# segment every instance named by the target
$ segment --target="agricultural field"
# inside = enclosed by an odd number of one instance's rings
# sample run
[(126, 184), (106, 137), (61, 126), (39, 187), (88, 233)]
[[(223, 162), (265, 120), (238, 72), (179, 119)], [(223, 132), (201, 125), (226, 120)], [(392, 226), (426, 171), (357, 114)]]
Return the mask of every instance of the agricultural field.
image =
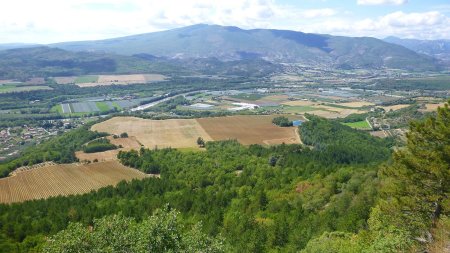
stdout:
[(80, 76), (76, 77), (74, 81), (76, 85), (77, 84), (88, 83), (93, 83), (97, 82), (97, 81), (99, 78), (99, 76), (93, 75), (88, 75), (86, 76)]
[(141, 144), (137, 141), (135, 137), (123, 138), (112, 138), (112, 136), (108, 136), (107, 139), (113, 144), (117, 146), (122, 146), (122, 148), (102, 152), (90, 153), (85, 153), (82, 151), (77, 151), (75, 154), (77, 158), (81, 161), (89, 161), (93, 162), (94, 160), (101, 161), (106, 161), (117, 160), (117, 154), (121, 151), (139, 150), (141, 148)]
[(58, 105), (53, 106), (50, 111), (52, 112), (56, 112), (60, 114), (64, 113), (63, 112), (63, 106), (62, 104), (58, 104)]
[(273, 124), (272, 123), (272, 119), (276, 116), (246, 116), (241, 115), (237, 116), (224, 117), (210, 118), (203, 118), (197, 119), (197, 121), (213, 140), (219, 140), (236, 139), (241, 143), (245, 145), (255, 144), (272, 145), (284, 143), (288, 144), (293, 143), (300, 143), (300, 139), (296, 131), (297, 127), (279, 127)]
[(70, 105), (73, 110), (71, 111), (76, 113), (85, 112), (100, 112), (101, 110), (97, 107), (96, 102), (80, 102), (76, 103), (71, 103)]
[(371, 126), (369, 124), (366, 120), (362, 120), (362, 121), (355, 122), (343, 123), (345, 125), (349, 126), (353, 128), (364, 130), (370, 130), (371, 128)]
[(97, 108), (101, 111), (104, 112), (109, 111), (109, 110), (114, 108), (113, 106), (109, 106), (111, 105), (104, 102), (97, 102), (95, 103)]
[(0, 179), (0, 203), (9, 203), (20, 202), (28, 200), (39, 199), (62, 195), (62, 196), (86, 193), (99, 188), (111, 185), (115, 185), (122, 180), (142, 179), (148, 176), (140, 171), (126, 167), (116, 161), (103, 162), (87, 164), (75, 163), (77, 164), (62, 164), (48, 165), (18, 172), (13, 176)]
[(282, 103), (283, 105), (292, 106), (311, 106), (319, 104), (308, 100), (295, 100), (293, 101), (287, 101)]
[(411, 106), (411, 104), (397, 104), (399, 105), (385, 106), (380, 107), (382, 108), (387, 112), (392, 111), (390, 110), (395, 111)]
[(63, 113), (72, 113), (72, 110), (70, 104), (61, 104), (62, 112)]
[(273, 125), (271, 121), (276, 116), (231, 116), (224, 117), (193, 119), (150, 120), (132, 117), (116, 117), (94, 125), (91, 129), (101, 132), (106, 132), (117, 135), (126, 131), (129, 136), (135, 137), (138, 142), (149, 148), (159, 147), (188, 148), (197, 148), (196, 139), (201, 136), (205, 141), (235, 139), (244, 145), (255, 144), (262, 144), (268, 145), (286, 143), (300, 143), (300, 139), (297, 133), (295, 127), (290, 127), (284, 128)]
[(429, 102), (429, 104), (425, 104), (425, 108), (420, 111), (431, 112), (436, 111), (438, 107), (443, 107), (445, 103), (430, 104)]
[(352, 102), (338, 103), (335, 105), (346, 107), (354, 108), (358, 108), (370, 106), (374, 106), (375, 104), (371, 102), (363, 101), (354, 101)]
[(52, 90), (52, 88), (48, 86), (38, 85), (29, 85), (11, 84), (0, 84), (0, 93), (20, 92), (24, 92), (42, 90)]
[(71, 84), (75, 83), (75, 79), (76, 81), (77, 77), (72, 76), (70, 77), (54, 77), (53, 80), (58, 84)]
[(68, 103), (63, 103), (53, 108), (52, 111), (56, 111), (64, 114), (83, 113), (102, 112), (106, 112), (114, 109), (119, 110), (128, 108), (136, 106), (143, 100), (147, 99), (149, 98), (142, 98), (140, 99), (121, 100), (109, 101), (100, 101), (96, 102), (92, 101), (84, 101)]
[(101, 132), (106, 132), (118, 135), (124, 132), (128, 133), (129, 136), (133, 136), (146, 147), (150, 148), (159, 147), (163, 148), (166, 147), (180, 148), (185, 147), (197, 147), (196, 141), (198, 137), (202, 137), (205, 141), (209, 141), (213, 140), (199, 124), (195, 119), (180, 119), (158, 120), (150, 120), (132, 117), (116, 117), (93, 126), (92, 129)]
[(80, 87), (90, 87), (101, 86), (118, 85), (141, 84), (152, 82), (164, 81), (168, 78), (164, 75), (154, 74), (135, 74), (131, 75), (99, 75), (94, 81), (94, 78), (90, 79), (86, 78), (84, 82), (74, 82)]

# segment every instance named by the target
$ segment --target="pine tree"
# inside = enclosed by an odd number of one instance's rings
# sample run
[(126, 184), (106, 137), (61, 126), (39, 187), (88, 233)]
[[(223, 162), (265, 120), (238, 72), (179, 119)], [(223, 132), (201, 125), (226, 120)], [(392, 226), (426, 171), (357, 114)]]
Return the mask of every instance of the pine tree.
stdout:
[(394, 154), (392, 166), (384, 168), (381, 172), (386, 178), (384, 191), (386, 203), (382, 207), (397, 216), (397, 222), (420, 235), (432, 225), (436, 223), (441, 215), (446, 215), (450, 214), (450, 204), (448, 200), (450, 191), (450, 110), (447, 103), (445, 106), (438, 109), (437, 114), (430, 117), (423, 121), (411, 123), (410, 131), (407, 135), (408, 140), (406, 148), (399, 151)]

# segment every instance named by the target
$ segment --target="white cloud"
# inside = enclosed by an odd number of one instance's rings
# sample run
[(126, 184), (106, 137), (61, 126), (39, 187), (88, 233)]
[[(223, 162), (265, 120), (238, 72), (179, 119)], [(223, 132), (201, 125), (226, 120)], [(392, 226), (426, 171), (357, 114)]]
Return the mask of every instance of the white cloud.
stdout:
[(308, 26), (304, 27), (304, 30), (311, 32), (328, 33), (350, 36), (370, 36), (382, 38), (392, 35), (398, 37), (424, 39), (429, 39), (450, 38), (450, 18), (436, 11), (417, 13), (406, 13), (399, 11), (375, 18), (368, 18), (360, 20), (355, 20), (339, 18), (331, 19)]
[(271, 25), (271, 21), (285, 15), (285, 9), (278, 5), (272, 0), (221, 0), (217, 1), (203, 0), (167, 0), (163, 1), (155, 0), (44, 0), (36, 1), (17, 0), (13, 1), (5, 1), (0, 9), (0, 42), (26, 41), (49, 42), (72, 40), (96, 39), (162, 30), (172, 28), (200, 23), (204, 23), (224, 25), (233, 25), (245, 28), (267, 27)]
[(337, 12), (336, 10), (329, 8), (324, 8), (322, 9), (312, 9), (301, 11), (302, 16), (306, 18), (314, 18), (327, 17), (334, 16)]
[(408, 2), (408, 0), (357, 0), (357, 4), (360, 5), (402, 5)]
[[(201, 23), (238, 26), (245, 29), (258, 28), (269, 28), (298, 30), (308, 32), (325, 33), (356, 36), (376, 36), (380, 37), (391, 35), (414, 37), (441, 38), (450, 38), (449, 18), (440, 12), (435, 11), (413, 13), (395, 12), (382, 16), (358, 20), (347, 10), (326, 8), (306, 9), (299, 6), (281, 4), (275, 0), (161, 0), (42, 0), (38, 1), (20, 0), (13, 1), (4, 1), (0, 10), (0, 43), (17, 42), (30, 42), (47, 43), (78, 40), (102, 39), (163, 30)], [(405, 2), (398, 0), (392, 0), (388, 2)], [(387, 2), (371, 0), (371, 2)]]
[(396, 27), (424, 26), (431, 26), (440, 24), (446, 21), (447, 17), (439, 12), (435, 11), (420, 13), (406, 13), (399, 11), (387, 15), (381, 18), (380, 21), (385, 24)]
[(275, 3), (275, 0), (169, 0), (162, 1), (156, 0), (44, 0), (37, 1), (16, 0), (12, 1), (5, 1), (0, 9), (0, 42), (34, 42), (47, 43), (72, 40), (79, 40), (100, 39), (162, 30), (201, 23), (238, 26), (244, 28), (273, 28), (288, 29), (293, 28), (296, 22), (307, 19), (316, 19), (335, 15), (336, 11), (330, 8), (314, 9), (301, 9), (294, 6)]

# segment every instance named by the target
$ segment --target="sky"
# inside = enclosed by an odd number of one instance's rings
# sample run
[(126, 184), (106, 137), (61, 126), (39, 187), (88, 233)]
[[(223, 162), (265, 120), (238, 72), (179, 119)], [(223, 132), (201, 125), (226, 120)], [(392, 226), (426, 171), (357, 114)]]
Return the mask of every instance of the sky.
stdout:
[(307, 32), (358, 37), (367, 36), (382, 38), (389, 36), (396, 36), (402, 38), (429, 39), (450, 39), (450, 0), (37, 0), (13, 0), (0, 3), (0, 43), (39, 43), (43, 44), (66, 41), (95, 40), (166, 30), (200, 23), (236, 26), (245, 29), (260, 28), (283, 29)]

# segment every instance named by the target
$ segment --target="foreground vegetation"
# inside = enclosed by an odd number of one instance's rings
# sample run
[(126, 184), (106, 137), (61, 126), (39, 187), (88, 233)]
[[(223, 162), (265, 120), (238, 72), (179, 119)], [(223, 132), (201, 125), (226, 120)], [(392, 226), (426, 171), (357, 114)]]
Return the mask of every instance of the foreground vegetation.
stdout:
[[(233, 251), (265, 251), (271, 249), (294, 251), (305, 247), (310, 239), (327, 231), (338, 231), (355, 232), (364, 228), (371, 207), (375, 202), (377, 194), (376, 165), (389, 157), (389, 146), (375, 142), (365, 141), (366, 135), (346, 127), (338, 130), (354, 133), (354, 141), (363, 143), (375, 149), (377, 145), (383, 145), (387, 152), (384, 157), (366, 157), (362, 159), (321, 159), (327, 150), (311, 149), (296, 145), (283, 145), (267, 148), (257, 145), (245, 147), (234, 141), (210, 142), (206, 144), (206, 152), (183, 152), (171, 149), (154, 150), (142, 149), (138, 152), (122, 153), (121, 159), (123, 163), (145, 171), (160, 170), (161, 179), (151, 178), (119, 184), (116, 188), (108, 187), (86, 195), (29, 202), (0, 207), (4, 248), (29, 247), (29, 245), (41, 245), (45, 235), (53, 234), (67, 227), (70, 221), (80, 222), (86, 225), (91, 224), (95, 218), (118, 213), (141, 220), (167, 203), (181, 212), (183, 224), (190, 224), (202, 221), (204, 232), (212, 236), (222, 234)], [(20, 217), (29, 217), (29, 222), (15, 223)], [(309, 134), (317, 135), (321, 128), (317, 128)], [(335, 124), (328, 121), (321, 121), (317, 124)], [(310, 122), (319, 121), (313, 117)], [(361, 164), (361, 160), (371, 165)], [(349, 138), (344, 132), (341, 136)], [(322, 144), (327, 145), (328, 139)]]
[[(407, 252), (427, 249), (431, 252), (443, 252), (439, 245), (447, 245), (445, 233), (450, 226), (449, 216), (450, 204), (448, 200), (450, 176), (448, 154), (450, 143), (449, 133), (450, 109), (446, 107), (438, 111), (437, 115), (424, 121), (412, 124), (406, 148), (395, 153), (390, 161), (392, 141), (379, 139), (339, 123), (311, 116), (300, 128), (302, 141), (310, 147), (298, 145), (282, 145), (270, 147), (255, 145), (244, 147), (235, 141), (207, 142), (205, 152), (184, 152), (172, 149), (130, 151), (121, 153), (120, 159), (122, 163), (144, 171), (157, 168), (161, 177), (120, 183), (117, 187), (108, 187), (85, 195), (61, 197), (10, 205), (0, 205), (0, 252), (20, 252), (58, 246), (62, 241), (83, 235), (90, 242), (102, 236), (102, 223), (117, 224), (117, 229), (148, 224), (148, 216), (167, 205), (180, 211), (179, 221), (187, 230), (201, 221), (203, 225), (201, 231), (212, 238), (222, 234), (227, 252)], [(117, 233), (114, 228), (111, 234), (118, 234), (117, 239), (101, 245), (102, 249), (130, 248), (124, 239), (128, 233)], [(141, 226), (145, 234), (152, 233), (152, 226)], [(165, 235), (166, 227), (160, 226), (160, 232)], [(214, 245), (216, 238), (205, 244)], [(88, 226), (93, 226), (92, 232), (87, 233)], [(55, 235), (49, 241), (47, 235)], [(78, 225), (68, 225), (75, 221)], [(111, 216), (119, 213), (123, 216)]]
[[(128, 218), (121, 215), (114, 215), (95, 220), (92, 229), (88, 231), (84, 225), (80, 223), (71, 223), (66, 230), (60, 232), (47, 241), (42, 251), (48, 253), (77, 252), (135, 252), (133, 253), (155, 252), (226, 252), (221, 238), (213, 238), (206, 235), (201, 231), (201, 224), (196, 224), (189, 231), (184, 231), (183, 226), (178, 219), (179, 213), (166, 207), (165, 208), (156, 210), (154, 214), (140, 222), (136, 222), (134, 218)], [(113, 242), (110, 238), (114, 238)]]

